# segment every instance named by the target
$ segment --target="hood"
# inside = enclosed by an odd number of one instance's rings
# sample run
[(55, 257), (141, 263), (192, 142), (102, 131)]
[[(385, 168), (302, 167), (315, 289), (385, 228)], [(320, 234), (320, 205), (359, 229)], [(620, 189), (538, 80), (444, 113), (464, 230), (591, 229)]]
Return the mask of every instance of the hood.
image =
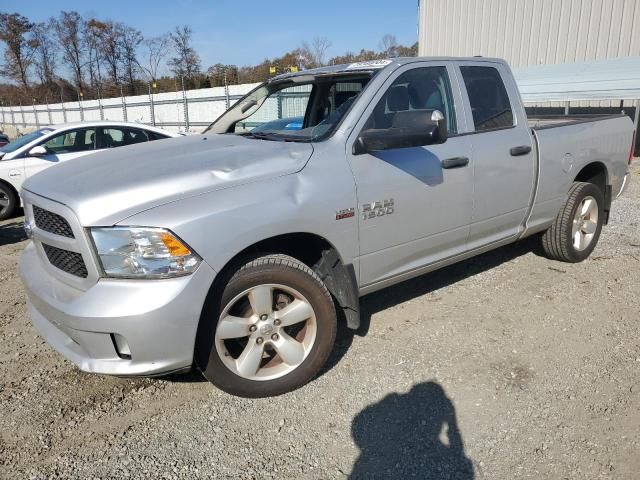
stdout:
[(74, 210), (83, 226), (114, 224), (144, 210), (184, 198), (249, 182), (294, 173), (302, 169), (314, 151), (311, 144), (261, 140), (232, 135), (204, 134), (166, 139), (100, 152), (57, 165), (29, 178), (23, 186), (25, 190), (64, 204)]

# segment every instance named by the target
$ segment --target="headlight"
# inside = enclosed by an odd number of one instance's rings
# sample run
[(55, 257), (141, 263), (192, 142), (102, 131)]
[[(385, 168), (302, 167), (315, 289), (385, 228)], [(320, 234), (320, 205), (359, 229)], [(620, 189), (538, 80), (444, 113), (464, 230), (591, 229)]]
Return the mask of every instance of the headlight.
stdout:
[(191, 274), (198, 266), (201, 260), (199, 256), (168, 230), (159, 228), (117, 227), (108, 228), (91, 228), (90, 230), (103, 271), (107, 277), (126, 278), (167, 278)]

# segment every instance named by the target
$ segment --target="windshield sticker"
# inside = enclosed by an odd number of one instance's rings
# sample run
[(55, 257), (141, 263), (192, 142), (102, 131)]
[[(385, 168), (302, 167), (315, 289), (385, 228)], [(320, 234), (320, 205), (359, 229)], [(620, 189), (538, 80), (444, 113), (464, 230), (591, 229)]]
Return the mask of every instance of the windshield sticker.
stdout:
[(388, 59), (382, 60), (374, 60), (358, 62), (353, 63), (347, 66), (347, 70), (360, 69), (383, 68), (391, 63), (392, 61)]

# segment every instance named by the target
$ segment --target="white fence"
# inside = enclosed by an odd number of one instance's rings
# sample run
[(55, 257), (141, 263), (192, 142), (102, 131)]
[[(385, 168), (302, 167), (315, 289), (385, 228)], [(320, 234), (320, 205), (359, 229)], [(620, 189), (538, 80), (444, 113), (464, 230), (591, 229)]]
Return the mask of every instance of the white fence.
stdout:
[(103, 120), (111, 120), (135, 122), (153, 125), (170, 130), (184, 132), (198, 132), (218, 118), (227, 108), (258, 84), (238, 85), (164, 93), (72, 102), (23, 106), (0, 107), (0, 123), (4, 129), (10, 127), (18, 133), (35, 129), (41, 126), (72, 122)]

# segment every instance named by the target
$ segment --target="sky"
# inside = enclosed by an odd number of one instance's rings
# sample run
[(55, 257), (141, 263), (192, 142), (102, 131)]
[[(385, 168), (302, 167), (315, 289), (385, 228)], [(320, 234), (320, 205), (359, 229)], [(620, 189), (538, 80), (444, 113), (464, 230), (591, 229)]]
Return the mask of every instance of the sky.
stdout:
[(383, 34), (394, 34), (400, 44), (410, 45), (417, 41), (417, 18), (418, 0), (318, 0), (314, 1), (272, 0), (268, 1), (248, 0), (176, 0), (169, 2), (141, 0), (109, 0), (105, 1), (71, 0), (0, 0), (0, 11), (21, 14), (33, 21), (43, 21), (52, 16), (57, 16), (61, 10), (76, 10), (84, 17), (95, 17), (106, 20), (121, 21), (140, 30), (144, 36), (155, 36), (171, 30), (178, 25), (189, 25), (193, 31), (193, 46), (201, 57), (203, 69), (215, 63), (246, 65), (256, 64), (267, 58), (273, 58), (299, 46), (303, 40), (311, 40), (315, 37), (327, 37), (332, 43), (327, 58), (349, 51), (357, 52), (362, 48), (377, 50)]

